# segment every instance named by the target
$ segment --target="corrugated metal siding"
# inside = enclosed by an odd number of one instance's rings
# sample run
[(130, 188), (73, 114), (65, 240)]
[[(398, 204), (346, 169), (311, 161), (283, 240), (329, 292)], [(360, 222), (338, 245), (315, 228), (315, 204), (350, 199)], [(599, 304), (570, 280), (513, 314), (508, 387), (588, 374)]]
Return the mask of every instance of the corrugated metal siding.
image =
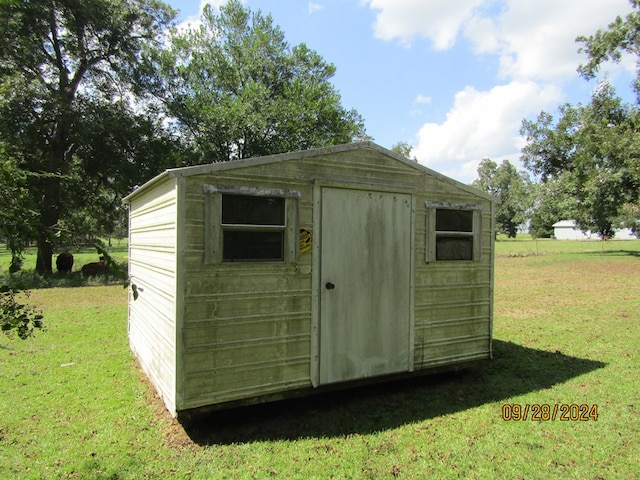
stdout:
[(312, 231), (314, 241), (318, 241), (319, 232), (313, 231), (313, 179), (380, 184), (388, 183), (390, 178), (399, 185), (408, 180), (400, 177), (419, 178), (411, 169), (399, 168), (397, 162), (381, 156), (351, 151), (348, 155), (335, 155), (221, 172), (214, 176), (205, 175), (187, 178), (187, 239), (185, 316), (183, 336), (184, 344), (184, 408), (263, 395), (311, 385), (311, 253), (300, 256), (295, 264), (237, 264), (203, 265), (204, 242), (203, 191), (205, 184), (237, 186), (267, 186), (271, 188), (297, 191), (301, 194), (298, 201), (299, 227)]
[[(183, 375), (178, 410), (311, 386), (312, 302), (311, 254), (302, 255), (295, 264), (204, 264), (204, 185), (257, 186), (298, 191), (299, 227), (312, 230), (314, 242), (319, 240), (319, 232), (313, 230), (313, 182), (345, 183), (385, 187), (417, 196), (415, 223), (415, 332), (414, 367), (418, 369), (476, 358), (487, 358), (490, 337), (491, 279), (490, 203), (432, 177), (427, 176), (375, 151), (359, 150), (342, 153), (222, 171), (215, 174), (186, 177), (185, 266), (184, 318), (182, 335), (183, 349)], [(472, 264), (453, 262), (425, 264), (426, 237), (424, 204), (426, 200), (483, 204), (483, 253), (481, 261)]]
[(311, 281), (310, 270), (311, 254), (299, 256), (297, 263), (265, 263), (205, 264), (204, 259), (204, 184), (264, 186), (307, 192), (298, 202), (300, 228), (311, 228), (310, 220), (306, 225), (303, 218), (311, 218), (310, 184), (261, 176), (249, 173), (243, 172), (215, 177), (194, 177), (187, 180), (187, 219), (185, 261), (185, 287), (183, 335), (183, 408), (188, 408), (262, 395), (309, 385), (310, 356)]
[(491, 326), (493, 294), (492, 287), (492, 215), (490, 202), (473, 196), (465, 192), (452, 190), (444, 191), (426, 187), (424, 200), (429, 202), (474, 203), (482, 206), (481, 256), (479, 261), (424, 262), (427, 239), (425, 209), (418, 208), (416, 221), (418, 228), (417, 239), (415, 293), (415, 338), (414, 361), (416, 370), (478, 359), (490, 358)]
[[(309, 275), (298, 274), (296, 265), (270, 264), (225, 265), (209, 265), (197, 275), (193, 270), (186, 276), (185, 319), (183, 332), (184, 364), (184, 404), (191, 406), (237, 399), (308, 385), (310, 365), (310, 348), (311, 288)], [(216, 270), (214, 275), (206, 273), (207, 269)]]
[(129, 310), (129, 336), (131, 347), (138, 358), (141, 365), (158, 389), (169, 409), (175, 412), (176, 378), (176, 288), (177, 197), (176, 180), (167, 180), (166, 182), (132, 200), (130, 208), (129, 259), (129, 272), (133, 283), (137, 285), (140, 293), (137, 301), (130, 301)]

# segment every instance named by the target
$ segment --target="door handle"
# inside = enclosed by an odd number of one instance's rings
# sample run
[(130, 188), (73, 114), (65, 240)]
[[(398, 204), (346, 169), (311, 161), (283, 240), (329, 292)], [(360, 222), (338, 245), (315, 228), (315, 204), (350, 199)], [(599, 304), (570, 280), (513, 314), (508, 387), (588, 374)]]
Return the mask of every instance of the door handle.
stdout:
[(331, 282), (327, 282), (325, 285), (326, 289), (329, 290), (333, 290), (335, 288), (335, 284), (334, 284)]

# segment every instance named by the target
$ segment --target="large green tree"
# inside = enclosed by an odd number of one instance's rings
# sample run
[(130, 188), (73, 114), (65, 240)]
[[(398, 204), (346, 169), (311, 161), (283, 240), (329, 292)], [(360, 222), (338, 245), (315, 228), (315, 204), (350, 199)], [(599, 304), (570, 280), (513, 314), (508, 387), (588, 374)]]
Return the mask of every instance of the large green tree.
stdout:
[(519, 172), (512, 163), (505, 159), (499, 166), (489, 158), (482, 160), (477, 171), (478, 177), (471, 185), (500, 199), (496, 206), (496, 229), (511, 238), (516, 238), (518, 229), (527, 219), (531, 204), (530, 181), (526, 172)]
[(185, 138), (190, 142), (194, 154), (190, 162), (210, 163), (345, 143), (365, 137), (362, 117), (355, 111), (342, 108), (340, 96), (330, 82), (336, 68), (322, 59), (320, 55), (303, 44), (292, 47), (286, 42), (283, 31), (273, 23), (271, 16), (251, 11), (236, 0), (230, 0), (217, 11), (209, 5), (204, 8), (199, 27), (183, 31), (173, 31), (169, 49), (163, 50), (155, 59), (165, 73), (161, 80), (151, 75), (147, 78)]
[[(39, 0), (19, 1), (3, 0), (0, 4), (0, 95), (0, 139), (6, 159), (18, 159), (20, 168), (29, 174), (27, 178), (30, 202), (37, 213), (36, 234), (38, 245), (37, 272), (51, 272), (55, 236), (62, 216), (75, 208), (97, 200), (95, 192), (108, 187), (115, 191), (126, 183), (122, 175), (146, 169), (140, 168), (141, 144), (156, 144), (165, 133), (157, 118), (144, 113), (145, 103), (134, 104), (132, 81), (142, 48), (156, 41), (175, 15), (171, 8), (156, 0)], [(127, 181), (129, 186), (137, 180), (130, 177)]]
[(623, 103), (608, 84), (601, 84), (588, 105), (571, 106), (567, 104), (560, 108), (558, 121), (546, 112), (542, 112), (535, 121), (524, 120), (521, 131), (527, 142), (522, 152), (522, 159), (526, 167), (539, 176), (544, 183), (553, 184), (553, 191), (565, 197), (566, 213), (576, 220), (583, 230), (593, 229), (605, 237), (612, 236), (616, 222), (626, 207), (638, 203), (638, 190), (640, 186), (640, 117), (636, 107)]

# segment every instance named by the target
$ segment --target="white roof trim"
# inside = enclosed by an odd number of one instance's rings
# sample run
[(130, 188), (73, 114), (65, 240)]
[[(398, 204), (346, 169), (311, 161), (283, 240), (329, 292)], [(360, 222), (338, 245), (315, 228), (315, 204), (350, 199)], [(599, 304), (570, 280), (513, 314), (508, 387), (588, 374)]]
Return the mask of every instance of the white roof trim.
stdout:
[(557, 227), (564, 228), (576, 228), (577, 224), (575, 220), (563, 220), (557, 222), (552, 225), (553, 228), (559, 228)]

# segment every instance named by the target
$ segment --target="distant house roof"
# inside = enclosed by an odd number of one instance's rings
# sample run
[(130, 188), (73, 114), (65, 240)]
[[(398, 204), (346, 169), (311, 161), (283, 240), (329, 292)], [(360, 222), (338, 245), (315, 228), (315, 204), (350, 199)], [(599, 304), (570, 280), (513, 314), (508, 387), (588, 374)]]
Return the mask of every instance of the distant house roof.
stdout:
[(559, 221), (552, 225), (553, 228), (576, 228), (577, 225), (575, 220), (561, 220), (563, 221)]

